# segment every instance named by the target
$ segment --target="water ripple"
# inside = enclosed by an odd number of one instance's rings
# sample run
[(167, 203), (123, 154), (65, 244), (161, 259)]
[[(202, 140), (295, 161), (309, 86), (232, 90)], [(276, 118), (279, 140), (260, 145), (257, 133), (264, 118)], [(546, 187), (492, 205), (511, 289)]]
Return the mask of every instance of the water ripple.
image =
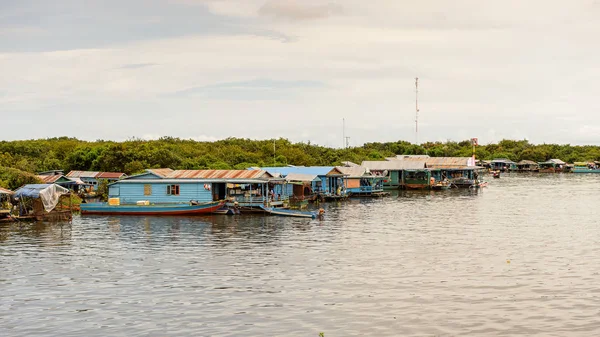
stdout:
[(600, 280), (600, 229), (597, 211), (600, 177), (568, 175), (505, 175), (483, 191), (400, 192), (382, 200), (355, 200), (325, 205), (326, 217), (322, 221), (264, 217), (229, 217), (223, 216), (159, 218), (147, 217), (75, 217), (72, 224), (1, 225), (0, 230), (0, 335), (6, 336), (95, 336), (116, 335), (139, 336), (258, 336), (318, 336), (321, 331), (327, 336), (397, 336), (401, 335), (442, 336), (467, 335), (587, 336), (600, 334), (600, 291), (596, 286)]

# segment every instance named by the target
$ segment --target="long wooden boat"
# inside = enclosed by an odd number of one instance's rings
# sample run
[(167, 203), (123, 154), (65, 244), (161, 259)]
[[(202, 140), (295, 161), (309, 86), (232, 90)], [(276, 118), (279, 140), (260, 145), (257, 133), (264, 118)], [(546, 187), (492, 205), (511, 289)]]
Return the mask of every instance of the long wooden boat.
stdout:
[(293, 217), (310, 218), (314, 219), (318, 216), (316, 212), (306, 211), (295, 210), (285, 209), (270, 207), (266, 207), (262, 206), (263, 211), (272, 215), (283, 216)]
[(572, 173), (600, 173), (600, 169), (592, 169), (584, 167), (575, 167), (572, 171)]
[(213, 212), (222, 207), (223, 203), (222, 201), (216, 201), (204, 203), (194, 204), (190, 203), (186, 204), (163, 204), (141, 205), (110, 205), (107, 203), (85, 203), (81, 204), (81, 214), (112, 215), (189, 215), (208, 214)]

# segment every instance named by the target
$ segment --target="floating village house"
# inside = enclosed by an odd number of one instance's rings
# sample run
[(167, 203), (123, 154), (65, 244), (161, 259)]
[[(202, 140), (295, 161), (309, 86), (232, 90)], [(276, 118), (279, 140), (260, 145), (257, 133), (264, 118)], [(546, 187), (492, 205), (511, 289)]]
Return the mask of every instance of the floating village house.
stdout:
[(139, 201), (147, 201), (154, 204), (165, 204), (197, 202), (205, 202), (225, 200), (228, 205), (252, 208), (268, 203), (274, 207), (282, 206), (288, 201), (284, 196), (274, 197), (269, 195), (269, 191), (284, 183), (283, 179), (276, 179), (270, 173), (260, 170), (253, 171), (249, 170), (182, 170), (160, 169), (149, 169), (144, 173), (126, 178), (115, 182), (109, 185), (109, 198), (114, 200), (118, 198), (120, 204), (135, 204)]
[[(287, 166), (283, 167), (273, 167), (251, 168), (249, 169), (252, 170), (257, 169), (264, 170), (275, 176), (286, 178), (289, 174), (293, 173), (311, 175), (316, 175), (318, 180), (311, 182), (311, 193), (316, 195), (320, 198), (328, 200), (338, 199), (347, 197), (344, 184), (344, 174), (338, 168), (334, 167), (308, 166), (310, 167), (300, 166)], [(283, 195), (292, 196), (293, 194), (293, 189), (289, 186), (282, 191)]]
[(18, 214), (14, 218), (18, 220), (57, 221), (65, 221), (72, 220), (70, 191), (67, 189), (56, 184), (29, 184), (21, 187), (14, 192), (13, 197), (17, 201)]
[(12, 206), (10, 199), (13, 192), (7, 189), (0, 187), (0, 222), (10, 219), (10, 214)]
[(549, 161), (543, 162), (538, 163), (539, 167), (539, 172), (542, 173), (549, 173), (562, 172), (564, 171), (566, 167), (566, 163), (563, 161), (559, 159), (550, 159)]
[[(313, 193), (316, 189), (317, 186), (321, 187), (321, 180), (317, 174), (289, 173), (285, 178), (287, 185), (287, 192), (291, 199), (298, 200), (312, 200), (316, 198), (317, 194)], [(289, 194), (290, 185), (292, 189), (291, 194)]]
[(365, 167), (346, 162), (346, 166), (341, 166), (335, 167), (345, 175), (344, 184), (346, 192), (350, 196), (384, 196), (383, 185), (384, 176), (377, 176), (373, 174)]
[(400, 189), (405, 187), (405, 181), (408, 176), (415, 176), (419, 173), (425, 175), (424, 180), (429, 183), (430, 172), (427, 168), (424, 160), (414, 161), (390, 160), (384, 161), (362, 161), (361, 166), (368, 168), (370, 172), (376, 176), (381, 176), (383, 179), (383, 189)]
[(63, 187), (73, 190), (74, 190), (77, 185), (77, 182), (73, 180), (69, 179), (62, 174), (51, 174), (53, 175), (45, 174), (41, 174), (41, 173), (36, 176), (45, 184), (56, 184)]
[(496, 170), (504, 172), (516, 170), (518, 165), (514, 162), (508, 159), (504, 158), (498, 158), (500, 159), (495, 159), (490, 162), (490, 167), (492, 170)]
[(386, 158), (386, 161), (366, 161), (361, 164), (368, 168), (373, 172), (385, 176), (384, 183), (384, 187), (391, 189), (410, 189), (429, 188), (432, 182), (441, 181), (451, 181), (454, 187), (469, 187), (477, 184), (479, 175), (477, 172), (483, 168), (475, 166), (474, 158), (470, 157), (439, 157), (417, 156), (396, 156), (398, 157)]
[(539, 170), (539, 166), (536, 162), (529, 160), (521, 160), (516, 164), (518, 173), (519, 172), (535, 172)]

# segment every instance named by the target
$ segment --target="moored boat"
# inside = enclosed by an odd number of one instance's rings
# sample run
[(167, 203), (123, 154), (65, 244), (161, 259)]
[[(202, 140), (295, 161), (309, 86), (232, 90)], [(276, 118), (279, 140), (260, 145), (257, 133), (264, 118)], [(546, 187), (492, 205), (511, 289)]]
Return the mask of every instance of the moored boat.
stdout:
[(223, 201), (212, 201), (214, 202), (198, 203), (160, 204), (136, 205), (132, 204), (112, 205), (108, 203), (87, 203), (81, 204), (81, 214), (110, 215), (195, 215), (212, 213), (223, 206)]
[(600, 173), (600, 167), (599, 167), (594, 163), (579, 162), (575, 162), (572, 171), (572, 173)]
[(317, 212), (311, 211), (305, 211), (285, 209), (270, 207), (262, 206), (263, 211), (272, 215), (282, 216), (295, 217), (308, 218), (315, 219), (317, 216)]

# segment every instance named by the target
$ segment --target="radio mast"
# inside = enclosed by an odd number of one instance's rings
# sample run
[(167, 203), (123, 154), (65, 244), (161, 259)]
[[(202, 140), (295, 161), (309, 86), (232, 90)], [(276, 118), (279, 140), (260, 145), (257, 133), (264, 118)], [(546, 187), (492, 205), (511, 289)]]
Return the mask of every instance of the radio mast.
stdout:
[(420, 144), (419, 143), (418, 130), (418, 119), (419, 115), (418, 100), (418, 77), (416, 77), (415, 80), (415, 106), (416, 110), (415, 121), (415, 127), (416, 145)]

